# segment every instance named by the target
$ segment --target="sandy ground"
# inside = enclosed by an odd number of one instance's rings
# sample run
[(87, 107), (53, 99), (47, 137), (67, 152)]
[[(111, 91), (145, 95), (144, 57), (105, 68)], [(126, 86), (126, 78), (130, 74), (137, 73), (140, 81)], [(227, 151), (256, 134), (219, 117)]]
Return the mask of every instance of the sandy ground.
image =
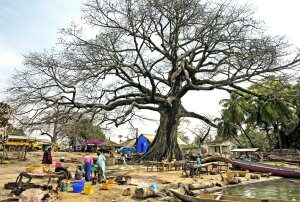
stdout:
[[(145, 167), (141, 165), (129, 165), (127, 166), (119, 165), (107, 167), (107, 176), (128, 175), (132, 177), (132, 185), (123, 185), (111, 184), (109, 190), (101, 190), (101, 184), (94, 185), (93, 189), (94, 193), (90, 195), (81, 194), (72, 192), (72, 187), (69, 187), (67, 192), (59, 192), (59, 198), (55, 201), (68, 202), (85, 202), (102, 201), (106, 202), (115, 201), (141, 201), (132, 196), (136, 188), (136, 185), (140, 183), (147, 183), (148, 185), (157, 184), (159, 189), (172, 186), (176, 187), (179, 182), (187, 184), (194, 182), (200, 182), (203, 180), (220, 180), (220, 175), (201, 175), (201, 177), (187, 178), (182, 175), (182, 171), (172, 171), (162, 172), (152, 171), (147, 172)], [(44, 154), (40, 151), (38, 152), (28, 152), (26, 161), (10, 160), (10, 164), (0, 164), (0, 191), (1, 195), (10, 193), (10, 190), (4, 189), (4, 184), (8, 182), (14, 182), (20, 172), (26, 171), (26, 167), (41, 164), (42, 154)], [(56, 161), (59, 161), (60, 157), (64, 157), (66, 161), (72, 158), (76, 158), (82, 161), (84, 154), (81, 153), (53, 152), (53, 165), (51, 170), (54, 171), (54, 165)], [(257, 182), (267, 180), (276, 179), (276, 177), (262, 178), (259, 180), (248, 180), (250, 174), (249, 172), (243, 180), (242, 184)], [(68, 166), (74, 178), (75, 169), (78, 163), (63, 163), (62, 166)], [(128, 188), (131, 188), (131, 196), (122, 196), (123, 191)], [(48, 180), (41, 180), (33, 179), (32, 183), (46, 184)], [(146, 201), (157, 201), (157, 199), (150, 199), (143, 200)], [(55, 181), (51, 182), (55, 187)], [(91, 155), (96, 158), (96, 154)], [(87, 182), (86, 184), (91, 184), (91, 182)]]

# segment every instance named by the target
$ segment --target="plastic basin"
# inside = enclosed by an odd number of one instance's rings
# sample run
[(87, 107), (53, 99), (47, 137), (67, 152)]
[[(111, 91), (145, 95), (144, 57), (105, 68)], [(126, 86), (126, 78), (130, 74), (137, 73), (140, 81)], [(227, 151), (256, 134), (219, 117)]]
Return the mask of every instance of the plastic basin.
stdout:
[(82, 192), (84, 187), (84, 183), (76, 183), (72, 185), (73, 187), (73, 192), (78, 193)]
[(84, 184), (85, 182), (85, 180), (76, 180), (75, 179), (74, 184)]

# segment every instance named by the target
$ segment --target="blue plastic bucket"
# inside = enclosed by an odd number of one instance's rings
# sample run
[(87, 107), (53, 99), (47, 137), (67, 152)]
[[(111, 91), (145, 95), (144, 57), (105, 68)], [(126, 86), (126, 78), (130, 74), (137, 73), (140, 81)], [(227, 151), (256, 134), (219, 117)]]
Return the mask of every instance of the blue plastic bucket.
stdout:
[(158, 192), (158, 188), (157, 184), (154, 184), (149, 187), (156, 193)]
[(73, 187), (73, 192), (78, 193), (82, 192), (84, 187), (84, 183), (76, 183), (72, 185)]
[(154, 189), (158, 189), (158, 188), (157, 184), (154, 184), (150, 186), (150, 188), (156, 190)]

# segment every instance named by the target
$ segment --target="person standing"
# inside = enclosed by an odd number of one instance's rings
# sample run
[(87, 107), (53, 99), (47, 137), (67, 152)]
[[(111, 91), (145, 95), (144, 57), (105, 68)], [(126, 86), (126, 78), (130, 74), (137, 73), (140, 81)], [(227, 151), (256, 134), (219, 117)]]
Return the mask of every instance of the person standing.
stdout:
[(52, 156), (51, 152), (52, 148), (50, 146), (44, 153), (42, 161), (42, 164), (52, 164)]
[(199, 153), (196, 159), (196, 163), (198, 167), (199, 166), (201, 165), (201, 158)]
[(97, 163), (99, 170), (99, 181), (101, 181), (106, 178), (105, 174), (106, 164), (105, 166), (106, 159), (104, 155), (100, 152), (97, 152), (98, 157), (97, 162)]
[(85, 179), (86, 181), (90, 181), (91, 179), (91, 169), (93, 162), (93, 158), (88, 154), (90, 153), (87, 153), (84, 158), (85, 174)]

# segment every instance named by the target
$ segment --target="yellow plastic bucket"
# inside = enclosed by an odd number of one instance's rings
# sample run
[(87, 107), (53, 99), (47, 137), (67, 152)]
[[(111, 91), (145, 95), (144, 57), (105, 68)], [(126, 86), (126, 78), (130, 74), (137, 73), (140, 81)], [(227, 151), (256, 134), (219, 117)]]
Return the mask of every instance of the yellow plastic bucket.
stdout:
[(106, 182), (102, 184), (102, 189), (104, 190), (108, 190), (109, 188), (109, 183)]
[(110, 177), (108, 181), (109, 184), (111, 184), (115, 183), (115, 179), (112, 177)]
[(88, 195), (93, 193), (93, 186), (89, 185), (86, 185), (84, 188), (84, 194), (87, 194)]

